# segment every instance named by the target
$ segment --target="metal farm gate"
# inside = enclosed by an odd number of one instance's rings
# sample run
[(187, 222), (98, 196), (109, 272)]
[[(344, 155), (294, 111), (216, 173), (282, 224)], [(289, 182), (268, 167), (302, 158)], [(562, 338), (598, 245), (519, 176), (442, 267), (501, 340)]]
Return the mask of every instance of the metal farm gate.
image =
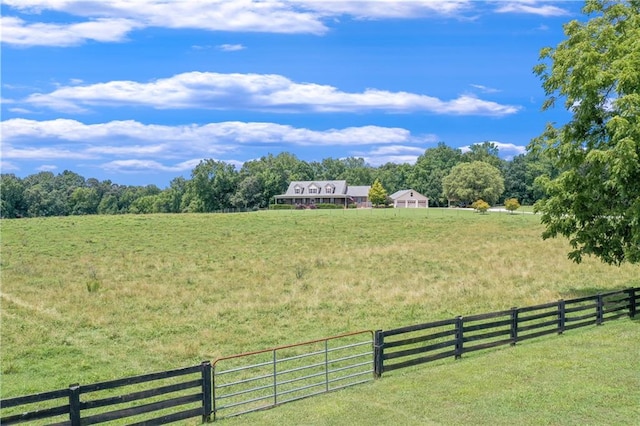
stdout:
[(214, 420), (269, 408), (288, 402), (374, 380), (373, 347), (373, 332), (368, 330), (344, 334), (316, 340), (220, 358), (213, 363), (213, 414)]

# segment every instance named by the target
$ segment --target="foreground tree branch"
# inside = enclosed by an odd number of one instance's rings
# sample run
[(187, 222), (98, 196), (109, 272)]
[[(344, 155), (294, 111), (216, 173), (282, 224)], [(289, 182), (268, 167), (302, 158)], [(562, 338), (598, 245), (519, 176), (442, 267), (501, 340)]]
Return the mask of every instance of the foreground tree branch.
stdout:
[(572, 247), (568, 257), (579, 264), (585, 254), (595, 256), (609, 264), (640, 263), (640, 0), (620, 1), (588, 0), (583, 11), (590, 19), (583, 23), (574, 20), (564, 26), (566, 39), (555, 48), (541, 49), (539, 64), (533, 70), (541, 79), (547, 97), (542, 110), (551, 109), (559, 99), (564, 99), (564, 107), (573, 115), (569, 122), (560, 126), (549, 124), (543, 134), (531, 142), (529, 150), (546, 156), (562, 171), (557, 178), (540, 178), (547, 195), (536, 204), (536, 210), (542, 213), (542, 221), (546, 228), (542, 238), (562, 236), (568, 238)]

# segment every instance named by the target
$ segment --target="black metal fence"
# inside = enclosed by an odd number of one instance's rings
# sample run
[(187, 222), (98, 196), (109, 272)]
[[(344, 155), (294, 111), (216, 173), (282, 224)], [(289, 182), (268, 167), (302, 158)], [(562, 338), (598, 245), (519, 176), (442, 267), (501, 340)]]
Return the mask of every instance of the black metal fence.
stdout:
[[(363, 353), (348, 354), (334, 359), (329, 358), (331, 353), (372, 344), (365, 342), (347, 343), (335, 348), (328, 347), (328, 340), (372, 332), (368, 331), (352, 333), (302, 344), (275, 348), (279, 350), (321, 342), (326, 345), (318, 350), (286, 356), (283, 360), (275, 357), (276, 349), (222, 358), (215, 362), (269, 352), (274, 358), (263, 365), (274, 369), (280, 363), (316, 357), (321, 360), (279, 372), (270, 372), (267, 379), (271, 381), (267, 386), (274, 392), (266, 397), (275, 399), (269, 406), (279, 405), (278, 396), (290, 394), (290, 401), (322, 392), (293, 394), (324, 385), (326, 391), (345, 386), (329, 387), (333, 383), (346, 378), (352, 380), (348, 385), (368, 381), (357, 377), (372, 371), (366, 364), (373, 365), (373, 376), (380, 377), (385, 372), (446, 358), (460, 358), (463, 354), (503, 345), (515, 345), (519, 342), (549, 334), (560, 334), (575, 328), (599, 324), (624, 316), (635, 317), (640, 296), (640, 287), (527, 307), (456, 318), (375, 332), (373, 342), (373, 359), (359, 361)], [(0, 424), (7, 425), (20, 423), (79, 426), (103, 423), (127, 418), (130, 424), (164, 424), (199, 417), (204, 422), (214, 420), (214, 403), (256, 390), (256, 386), (229, 394), (226, 389), (231, 385), (218, 383), (213, 387), (213, 370), (211, 362), (205, 361), (200, 365), (87, 385), (75, 384), (66, 389), (0, 400)], [(314, 368), (318, 369), (279, 384), (303, 383), (292, 389), (278, 389), (278, 376), (296, 371), (309, 371)], [(364, 368), (343, 377), (330, 375), (355, 368)], [(252, 363), (234, 368), (232, 372), (245, 371), (256, 366)], [(233, 386), (255, 378), (237, 378)], [(321, 376), (318, 382), (301, 383)], [(230, 374), (229, 370), (219, 374)]]
[(404, 327), (385, 331), (379, 330), (375, 332), (374, 343), (374, 368), (376, 377), (380, 377), (383, 373), (410, 366), (450, 357), (459, 358), (464, 354), (503, 345), (514, 345), (521, 341), (549, 334), (560, 334), (568, 330), (586, 326), (603, 324), (605, 320), (610, 320), (625, 316), (635, 316), (639, 295), (637, 294), (639, 287), (630, 289), (544, 304), (464, 317), (460, 316), (451, 319)]

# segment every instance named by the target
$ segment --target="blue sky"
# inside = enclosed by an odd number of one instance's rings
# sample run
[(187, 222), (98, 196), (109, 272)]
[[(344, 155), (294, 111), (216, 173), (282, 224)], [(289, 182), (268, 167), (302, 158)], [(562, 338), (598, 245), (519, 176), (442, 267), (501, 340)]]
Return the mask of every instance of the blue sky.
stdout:
[(59, 173), (67, 169), (85, 176), (131, 185), (155, 184), (163, 188), (176, 176), (188, 176), (201, 159), (210, 158), (238, 165), (270, 153), (290, 152), (305, 161), (358, 156), (375, 166), (389, 162), (413, 164), (418, 156), (441, 141), (460, 149), (485, 141), (495, 141), (505, 159), (523, 152), (531, 139), (542, 132), (547, 121), (564, 122), (568, 114), (561, 109), (541, 113), (544, 96), (539, 79), (532, 72), (541, 47), (554, 46), (563, 40), (562, 24), (581, 17), (582, 2), (433, 0), (415, 1), (287, 1), (111, 0), (95, 1), (53, 0), (2, 0), (2, 171), (23, 177), (43, 170)]

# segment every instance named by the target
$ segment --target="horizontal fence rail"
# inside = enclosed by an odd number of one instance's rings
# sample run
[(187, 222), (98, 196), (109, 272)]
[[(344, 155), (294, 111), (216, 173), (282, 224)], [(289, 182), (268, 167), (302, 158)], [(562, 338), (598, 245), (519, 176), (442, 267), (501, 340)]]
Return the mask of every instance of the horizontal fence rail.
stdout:
[(199, 417), (203, 422), (234, 416), (370, 381), (385, 372), (446, 358), (461, 358), (463, 354), (503, 345), (515, 345), (519, 342), (551, 334), (561, 334), (568, 330), (594, 325), (625, 316), (635, 317), (640, 296), (640, 287), (484, 314), (455, 318), (382, 331), (360, 331), (302, 343), (220, 358), (213, 363), (206, 361), (200, 365), (87, 385), (76, 384), (64, 389), (0, 400), (0, 424), (8, 425), (20, 423), (58, 425), (91, 425), (126, 419), (127, 424), (164, 424)]
[(376, 378), (385, 372), (446, 358), (460, 358), (463, 354), (503, 345), (515, 345), (519, 342), (549, 334), (560, 334), (569, 330), (591, 325), (600, 325), (606, 321), (626, 316), (635, 316), (638, 303), (640, 287), (527, 307), (510, 309), (504, 311), (475, 315), (404, 327), (386, 331), (380, 330), (376, 331), (374, 337), (374, 366)]
[(307, 397), (340, 389), (373, 380), (373, 340), (372, 331), (360, 331), (297, 344), (284, 346), (216, 359), (213, 365), (213, 413), (214, 419), (234, 416), (271, 407)]
[[(0, 424), (7, 425), (25, 422), (33, 423), (39, 420), (47, 419), (46, 425), (69, 425), (73, 426), (99, 424), (119, 419), (128, 418), (132, 421), (127, 424), (164, 424), (201, 416), (203, 422), (209, 420), (212, 411), (211, 376), (211, 363), (207, 361), (200, 365), (87, 385), (76, 384), (64, 389), (22, 397), (5, 399), (0, 402), (3, 413), (0, 419)], [(19, 406), (21, 411), (10, 414), (11, 411), (16, 411)], [(27, 412), (23, 410), (25, 406), (29, 407)]]

